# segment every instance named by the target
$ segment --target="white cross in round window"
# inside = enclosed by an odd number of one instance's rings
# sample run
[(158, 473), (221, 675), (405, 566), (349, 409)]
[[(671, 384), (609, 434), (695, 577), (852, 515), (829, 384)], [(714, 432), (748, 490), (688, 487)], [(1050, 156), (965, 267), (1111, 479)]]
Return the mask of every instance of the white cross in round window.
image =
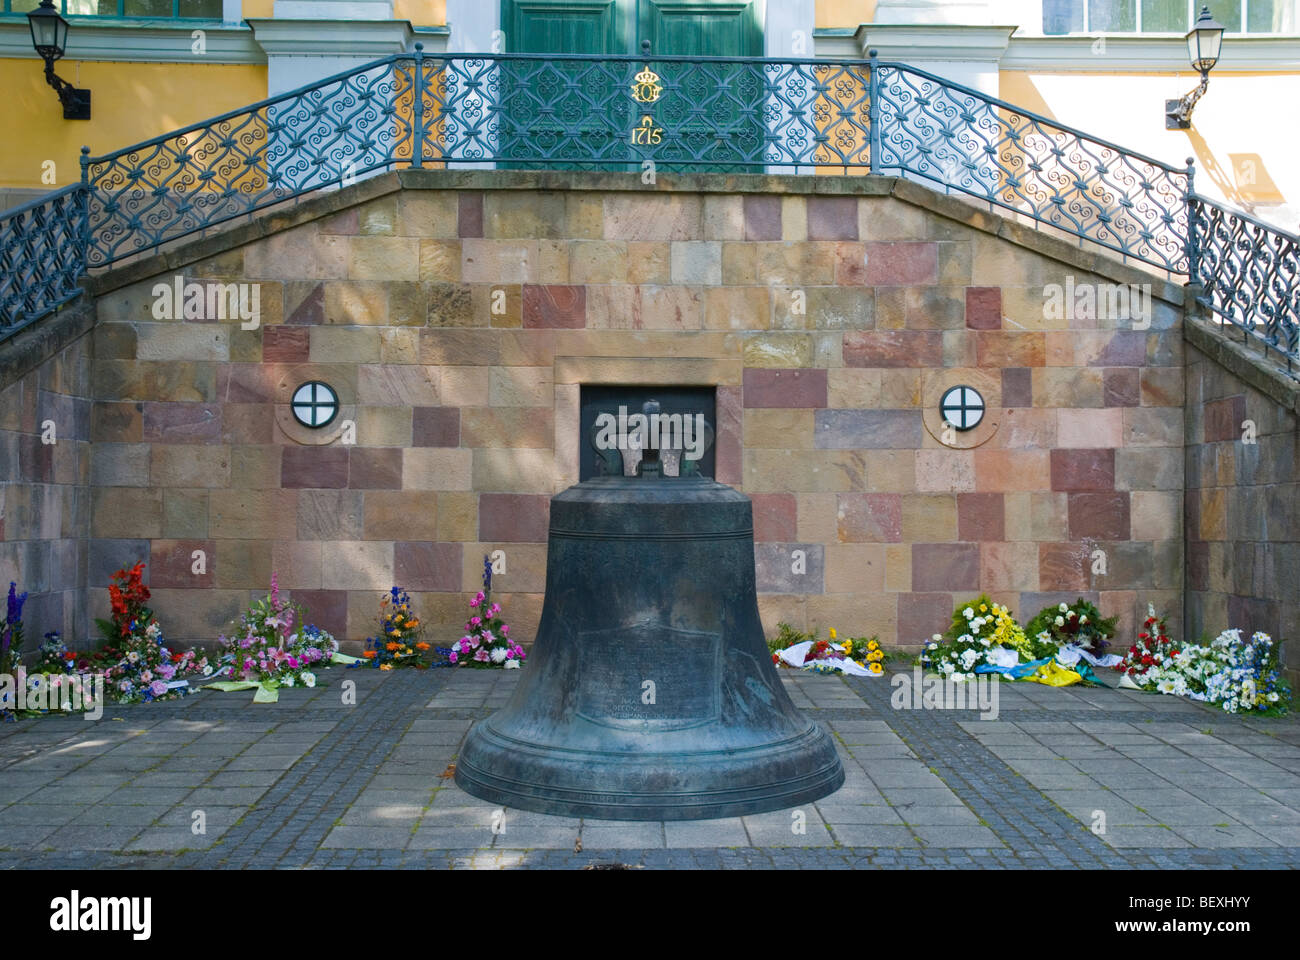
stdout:
[(320, 381), (309, 381), (298, 387), (294, 393), (291, 402), (291, 408), (294, 418), (303, 425), (312, 428), (321, 428), (331, 423), (339, 411), (339, 400), (337, 394), (332, 387)]
[(959, 431), (966, 431), (972, 429), (982, 421), (985, 411), (985, 405), (983, 397), (975, 388), (964, 385), (950, 387), (943, 395), (940, 402), (940, 411), (943, 419)]

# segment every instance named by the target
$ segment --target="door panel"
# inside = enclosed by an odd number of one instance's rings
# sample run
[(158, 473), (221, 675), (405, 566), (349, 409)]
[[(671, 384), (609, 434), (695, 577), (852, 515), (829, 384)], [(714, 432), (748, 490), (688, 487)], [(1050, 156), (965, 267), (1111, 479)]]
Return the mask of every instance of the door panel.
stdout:
[[(716, 161), (740, 156), (760, 161), (764, 144), (762, 114), (765, 91), (762, 69), (751, 65), (676, 65), (671, 66), (674, 76), (658, 106), (656, 118), (674, 132), (655, 156), (668, 172), (687, 169), (703, 161)], [(639, 37), (650, 40), (652, 55), (673, 56), (759, 57), (763, 54), (763, 0), (727, 0), (684, 2), (669, 0), (639, 0)], [(761, 165), (733, 163), (706, 168), (718, 172), (761, 172)]]
[[(622, 169), (628, 153), (621, 136), (613, 133), (631, 126), (631, 110), (616, 93), (616, 82), (624, 71), (564, 60), (548, 61), (502, 61), (501, 78), (503, 113), (501, 126), (504, 155), (512, 159), (501, 167), (567, 169), (589, 167)], [(520, 53), (618, 55), (626, 52), (632, 31), (635, 0), (504, 0), (502, 14), (507, 51)], [(589, 156), (601, 158), (603, 162), (592, 164), (543, 162)]]
[[(501, 62), (503, 167), (521, 167), (637, 169), (641, 158), (649, 157), (669, 171), (708, 161), (742, 157), (760, 160), (763, 146), (762, 110), (764, 93), (762, 69), (738, 65), (655, 64), (654, 56), (762, 56), (764, 0), (696, 0), (687, 3), (664, 0), (503, 0), (501, 21), (508, 52), (638, 55), (642, 38), (651, 41), (652, 68), (661, 74), (665, 92), (655, 104), (637, 104), (630, 96), (632, 70), (625, 64), (597, 65), (559, 60), (544, 62)], [(654, 147), (631, 147), (632, 129), (648, 114), (666, 134)], [(759, 164), (728, 164), (708, 168), (732, 173), (762, 170)], [(596, 157), (596, 163), (575, 163), (578, 156)]]

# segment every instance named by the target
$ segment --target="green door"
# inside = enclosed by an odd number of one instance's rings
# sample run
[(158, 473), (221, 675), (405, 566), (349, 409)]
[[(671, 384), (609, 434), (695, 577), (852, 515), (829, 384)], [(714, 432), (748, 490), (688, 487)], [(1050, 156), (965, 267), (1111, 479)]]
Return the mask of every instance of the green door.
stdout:
[[(625, 63), (594, 64), (571, 61), (502, 61), (502, 152), (512, 167), (597, 167), (607, 169), (635, 169), (643, 159), (652, 158), (666, 169), (701, 166), (701, 162), (761, 157), (763, 83), (760, 69), (724, 64), (690, 65), (655, 62), (654, 57), (689, 56), (753, 57), (763, 55), (763, 0), (695, 0), (689, 3), (660, 0), (503, 0), (501, 22), (509, 53), (639, 55), (643, 39), (651, 44), (650, 68), (660, 75), (662, 94), (652, 103), (639, 103), (631, 97), (633, 77), (642, 67)], [(705, 165), (704, 169), (733, 171), (762, 169), (754, 164)], [(660, 130), (657, 144), (632, 128), (644, 126), (649, 115), (649, 125)], [(576, 163), (579, 157), (597, 157), (596, 163)]]

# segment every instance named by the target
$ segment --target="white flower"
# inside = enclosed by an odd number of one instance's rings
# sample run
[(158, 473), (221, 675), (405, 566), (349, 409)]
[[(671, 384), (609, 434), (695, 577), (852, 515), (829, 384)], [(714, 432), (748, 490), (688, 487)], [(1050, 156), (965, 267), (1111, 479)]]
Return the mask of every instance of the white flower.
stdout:
[(958, 638), (957, 643), (963, 643), (968, 644), (974, 642), (974, 638), (969, 634), (963, 634)]
[(1079, 617), (1081, 625), (1086, 625), (1088, 621), (1087, 615), (1083, 615)]
[(963, 610), (963, 615), (966, 619), (970, 620), (974, 616), (974, 612), (972, 608), (968, 607)]
[(287, 674), (282, 680), (282, 684), (286, 687), (293, 687), (295, 684), (295, 680), (293, 674)]
[(1062, 614), (1068, 612), (1068, 605), (1063, 602), (1059, 604), (1058, 609)]
[(980, 643), (987, 648), (991, 642), (989, 638), (985, 637), (980, 639)]
[(1159, 692), (1163, 694), (1169, 694), (1174, 692), (1174, 683), (1172, 680), (1162, 679), (1156, 685)]
[(312, 689), (316, 684), (316, 676), (310, 671), (301, 671), (300, 678), (305, 686)]
[(954, 672), (955, 668), (953, 664), (946, 659), (942, 666), (942, 672), (946, 674), (950, 675)]
[(936, 644), (942, 640), (942, 634), (936, 633), (932, 635), (931, 641), (932, 639)]
[(927, 644), (927, 649), (933, 650), (938, 648), (939, 644), (935, 641), (931, 641), (931, 642)]
[(967, 679), (967, 675), (962, 673), (954, 673), (951, 678), (953, 682), (965, 682)]
[(497, 647), (491, 650), (490, 657), (493, 663), (498, 664), (502, 663), (506, 658), (507, 650), (503, 647)]
[(213, 671), (212, 665), (206, 665), (203, 669), (203, 675), (206, 676), (210, 675)]
[(520, 662), (516, 659), (510, 659), (512, 660), (507, 660), (504, 666), (505, 669), (520, 669)]
[(1062, 627), (1064, 624), (1064, 620), (1062, 616), (1057, 616), (1054, 621), (1055, 625), (1058, 627)]

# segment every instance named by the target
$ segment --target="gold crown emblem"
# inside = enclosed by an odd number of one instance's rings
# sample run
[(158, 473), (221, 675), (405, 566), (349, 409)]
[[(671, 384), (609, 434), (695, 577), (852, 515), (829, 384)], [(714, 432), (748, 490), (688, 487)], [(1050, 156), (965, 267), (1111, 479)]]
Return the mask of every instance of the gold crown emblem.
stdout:
[(647, 66), (634, 77), (635, 81), (632, 85), (632, 96), (637, 102), (648, 103), (656, 101), (662, 92), (662, 87), (659, 82), (660, 77)]

